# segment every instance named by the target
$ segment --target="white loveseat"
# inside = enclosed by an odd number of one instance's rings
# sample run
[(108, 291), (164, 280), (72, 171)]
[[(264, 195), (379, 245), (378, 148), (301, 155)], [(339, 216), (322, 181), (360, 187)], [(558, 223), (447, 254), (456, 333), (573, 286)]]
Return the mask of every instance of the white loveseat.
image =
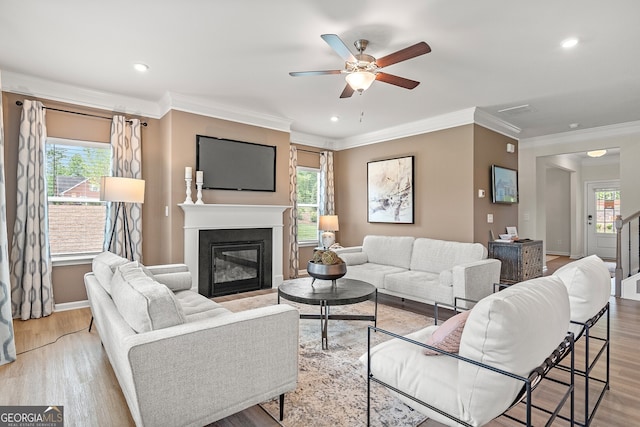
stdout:
[(218, 304), (191, 290), (191, 276), (184, 264), (146, 268), (105, 251), (94, 259), (92, 272), (84, 277), (92, 313), (102, 342), (137, 426), (203, 426), (279, 395), (282, 412), (283, 394), (296, 388), (298, 371), (298, 337), (299, 315), (297, 310), (285, 304), (233, 313)]
[(493, 284), (499, 282), (501, 264), (499, 260), (487, 258), (487, 249), (479, 243), (467, 243), (406, 236), (384, 236), (368, 235), (364, 237), (362, 246), (342, 248), (335, 250), (347, 265), (346, 278), (358, 279), (373, 284), (380, 292), (403, 298), (431, 304), (437, 302), (453, 305), (455, 297), (477, 301), (493, 292)]

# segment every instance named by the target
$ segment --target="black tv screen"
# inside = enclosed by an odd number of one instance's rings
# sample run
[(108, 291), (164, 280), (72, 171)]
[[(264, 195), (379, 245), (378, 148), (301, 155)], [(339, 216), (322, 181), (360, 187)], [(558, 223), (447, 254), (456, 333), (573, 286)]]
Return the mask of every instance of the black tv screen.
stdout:
[(275, 192), (276, 168), (276, 147), (265, 145), (207, 136), (197, 135), (197, 147), (196, 170), (203, 172), (203, 189), (243, 190)]
[(509, 204), (518, 203), (518, 180), (517, 171), (513, 169), (492, 165), (492, 199), (493, 203), (502, 203)]

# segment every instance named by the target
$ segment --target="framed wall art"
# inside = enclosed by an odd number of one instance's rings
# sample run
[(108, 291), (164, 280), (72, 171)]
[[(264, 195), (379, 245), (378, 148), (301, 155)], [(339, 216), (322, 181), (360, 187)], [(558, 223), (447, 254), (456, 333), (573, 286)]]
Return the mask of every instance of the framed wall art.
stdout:
[(398, 158), (368, 162), (367, 171), (368, 222), (376, 223), (414, 224), (414, 156), (407, 156)]

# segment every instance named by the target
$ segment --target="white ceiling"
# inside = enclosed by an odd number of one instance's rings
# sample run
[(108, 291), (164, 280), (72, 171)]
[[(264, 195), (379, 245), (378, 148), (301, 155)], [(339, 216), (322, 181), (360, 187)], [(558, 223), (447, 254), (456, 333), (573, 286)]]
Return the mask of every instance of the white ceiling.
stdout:
[[(403, 1), (357, 0), (216, 0), (135, 0), (88, 1), (84, 0), (23, 1), (0, 0), (0, 66), (4, 90), (41, 96), (28, 82), (50, 82), (60, 100), (77, 101), (83, 96), (95, 106), (155, 116), (149, 105), (189, 105), (191, 110), (225, 111), (290, 124), (291, 132), (319, 140), (341, 141), (473, 108), (497, 122), (505, 121), (510, 134), (520, 139), (571, 131), (569, 124), (579, 122), (578, 130), (640, 120), (640, 0), (536, 0), (407, 0)], [(358, 37), (371, 41), (366, 52), (378, 58), (423, 40), (433, 48), (431, 53), (387, 67), (383, 71), (422, 82), (414, 91), (376, 82), (362, 95), (338, 99), (345, 84), (343, 76), (291, 77), (287, 72), (343, 68), (342, 59), (319, 37), (324, 33), (337, 33), (350, 48)], [(559, 42), (572, 35), (581, 41), (572, 51), (561, 48)], [(131, 64), (141, 61), (151, 66), (146, 75), (134, 71)], [(529, 105), (517, 114), (498, 110), (523, 105)], [(62, 93), (70, 86), (76, 87), (75, 95)], [(337, 123), (329, 122), (332, 115), (341, 117)]]

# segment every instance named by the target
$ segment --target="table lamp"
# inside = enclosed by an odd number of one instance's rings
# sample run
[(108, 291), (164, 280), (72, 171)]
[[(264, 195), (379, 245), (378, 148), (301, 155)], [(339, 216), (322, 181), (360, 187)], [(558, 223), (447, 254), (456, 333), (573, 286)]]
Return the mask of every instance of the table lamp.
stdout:
[(336, 215), (320, 215), (318, 223), (318, 229), (323, 231), (321, 238), (321, 242), (324, 249), (328, 249), (332, 245), (335, 243), (335, 231), (339, 231), (338, 216)]

